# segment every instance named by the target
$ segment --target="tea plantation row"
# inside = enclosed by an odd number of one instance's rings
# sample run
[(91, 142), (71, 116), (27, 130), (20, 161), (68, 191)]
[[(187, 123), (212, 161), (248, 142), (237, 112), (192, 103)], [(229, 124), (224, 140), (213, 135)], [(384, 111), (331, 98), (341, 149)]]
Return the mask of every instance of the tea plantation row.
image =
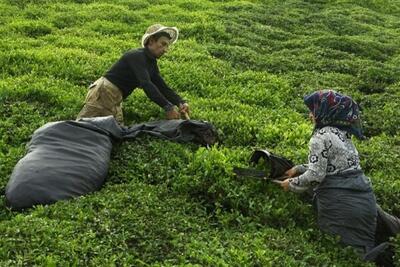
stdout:
[[(308, 150), (307, 145), (312, 129), (302, 99), (303, 95), (318, 89), (331, 88), (353, 96), (363, 107), (364, 130), (369, 140), (355, 142), (361, 156), (363, 170), (372, 179), (377, 198), (382, 207), (400, 217), (400, 153), (400, 2), (385, 0), (280, 1), (270, 0), (196, 1), (170, 0), (101, 0), (0, 0), (0, 187), (5, 187), (15, 164), (25, 154), (25, 146), (34, 130), (51, 121), (74, 119), (81, 107), (89, 84), (103, 74), (125, 50), (138, 47), (141, 36), (149, 25), (159, 23), (179, 27), (180, 39), (158, 63), (165, 81), (191, 103), (192, 119), (211, 121), (219, 131), (221, 142), (208, 150), (193, 144), (178, 144), (152, 138), (141, 138), (116, 145), (113, 152), (108, 179), (102, 190), (84, 197), (47, 206), (39, 206), (23, 212), (12, 212), (4, 207), (4, 195), (0, 199), (0, 266), (7, 266), (273, 266), (371, 266), (360, 261), (354, 251), (340, 246), (335, 238), (324, 235), (317, 227), (313, 209), (306, 197), (284, 192), (275, 184), (249, 179), (237, 179), (232, 172), (233, 166), (247, 166), (247, 161), (254, 148), (267, 148), (298, 163), (306, 163)], [(162, 110), (148, 100), (142, 90), (137, 90), (123, 103), (127, 125), (164, 118)], [(393, 241), (396, 245), (396, 263), (400, 264), (400, 240), (397, 236)]]

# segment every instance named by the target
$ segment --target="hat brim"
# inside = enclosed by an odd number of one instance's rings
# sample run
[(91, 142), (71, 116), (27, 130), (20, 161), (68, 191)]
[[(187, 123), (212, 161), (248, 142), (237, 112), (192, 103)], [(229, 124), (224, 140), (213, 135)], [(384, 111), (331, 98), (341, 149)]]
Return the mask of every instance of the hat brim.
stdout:
[(177, 28), (175, 27), (162, 27), (156, 31), (152, 33), (145, 33), (142, 37), (141, 43), (142, 47), (145, 47), (145, 44), (149, 38), (157, 33), (161, 32), (165, 32), (169, 34), (171, 38), (170, 42), (173, 44), (177, 41), (179, 34), (179, 32)]

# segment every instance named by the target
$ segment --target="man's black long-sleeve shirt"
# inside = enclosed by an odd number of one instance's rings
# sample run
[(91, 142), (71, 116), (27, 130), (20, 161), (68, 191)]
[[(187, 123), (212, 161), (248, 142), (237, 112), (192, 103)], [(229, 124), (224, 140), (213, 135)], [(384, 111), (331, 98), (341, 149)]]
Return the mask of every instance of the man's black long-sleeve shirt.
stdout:
[(139, 48), (141, 49), (131, 50), (122, 55), (122, 56), (111, 68), (104, 76), (106, 78), (120, 89), (124, 98), (128, 97), (136, 87), (141, 87), (150, 99), (161, 107), (167, 110), (169, 109), (174, 105), (178, 105), (184, 102), (179, 95), (178, 95), (171, 89), (167, 85), (160, 75), (156, 59), (147, 48)]

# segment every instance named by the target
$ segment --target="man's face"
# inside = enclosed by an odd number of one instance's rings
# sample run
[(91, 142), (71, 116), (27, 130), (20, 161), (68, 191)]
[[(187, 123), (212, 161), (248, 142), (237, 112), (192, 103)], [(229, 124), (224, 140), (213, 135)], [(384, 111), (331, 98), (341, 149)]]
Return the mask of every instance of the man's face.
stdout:
[(154, 57), (159, 58), (168, 51), (169, 46), (170, 44), (170, 40), (168, 37), (162, 36), (156, 40), (152, 38), (149, 41), (147, 47)]

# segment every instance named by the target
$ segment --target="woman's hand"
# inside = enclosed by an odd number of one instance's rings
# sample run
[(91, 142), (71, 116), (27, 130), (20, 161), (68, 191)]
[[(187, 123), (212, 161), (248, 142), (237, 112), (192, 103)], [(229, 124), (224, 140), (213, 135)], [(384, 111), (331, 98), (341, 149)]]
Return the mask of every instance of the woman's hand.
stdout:
[(282, 187), (284, 191), (289, 191), (289, 182), (290, 178), (286, 179), (285, 180), (280, 182), (280, 186)]
[(298, 173), (295, 167), (292, 167), (292, 168), (286, 171), (284, 175), (284, 177), (290, 177), (290, 178), (294, 177), (298, 175)]

